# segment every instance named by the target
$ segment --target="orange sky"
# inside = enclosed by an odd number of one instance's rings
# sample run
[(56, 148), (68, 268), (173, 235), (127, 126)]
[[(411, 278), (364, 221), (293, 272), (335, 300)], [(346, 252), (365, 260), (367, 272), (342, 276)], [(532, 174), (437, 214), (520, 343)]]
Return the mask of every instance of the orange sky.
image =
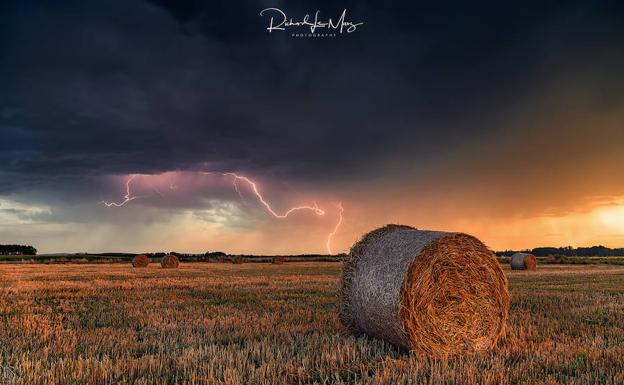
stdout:
[(327, 212), (322, 217), (308, 211), (299, 212), (285, 219), (273, 218), (246, 184), (239, 184), (242, 198), (233, 190), (232, 180), (220, 174), (208, 176), (200, 172), (170, 172), (139, 176), (133, 183), (140, 198), (120, 208), (107, 208), (101, 204), (102, 200), (122, 201), (127, 174), (108, 177), (99, 184), (92, 180), (86, 181), (90, 189), (80, 194), (73, 185), (60, 192), (30, 190), (17, 195), (0, 197), (0, 242), (32, 244), (42, 252), (168, 251), (199, 252), (219, 250), (232, 253), (268, 254), (325, 253), (327, 237), (337, 223), (339, 201), (344, 205), (344, 221), (332, 241), (332, 251), (347, 251), (351, 244), (367, 231), (388, 223), (408, 224), (418, 228), (465, 232), (477, 236), (493, 249), (520, 249), (541, 246), (588, 246), (600, 244), (613, 247), (624, 247), (624, 128), (624, 112), (619, 103), (603, 103), (592, 88), (561, 81), (565, 86), (553, 88), (541, 98), (506, 112), (507, 120), (493, 124), (493, 129), (456, 138), (442, 137), (430, 143), (420, 143), (417, 149), (428, 148), (426, 153), (399, 151), (383, 147), (384, 157), (343, 172), (309, 178), (282, 180), (279, 176), (239, 171), (257, 181), (259, 189), (276, 212), (282, 213), (294, 206), (317, 204)]
[[(230, 190), (229, 200), (210, 199), (202, 209), (195, 204), (187, 207), (177, 205), (206, 187), (194, 173), (171, 173), (158, 176), (144, 176), (137, 178), (136, 193), (145, 192), (148, 185), (162, 187), (161, 194), (138, 199), (118, 208), (105, 208), (99, 202), (76, 209), (94, 212), (98, 219), (88, 226), (81, 223), (45, 223), (2, 214), (4, 222), (18, 221), (24, 243), (28, 243), (28, 232), (37, 233), (42, 252), (161, 251), (200, 252), (220, 250), (231, 253), (268, 254), (325, 253), (327, 237), (339, 220), (339, 212), (331, 195), (318, 194), (318, 204), (327, 212), (322, 216), (303, 211), (282, 219), (273, 218), (261, 205), (249, 186), (240, 185), (243, 200)], [(347, 251), (351, 244), (365, 232), (387, 223), (404, 223), (420, 228), (466, 232), (478, 237), (495, 250), (530, 248), (540, 246), (587, 246), (600, 244), (612, 247), (622, 247), (624, 243), (624, 196), (616, 197), (598, 196), (578, 200), (576, 206), (553, 206), (551, 210), (535, 211), (534, 206), (515, 196), (513, 208), (504, 200), (498, 202), (491, 198), (489, 206), (484, 203), (483, 191), (454, 190), (432, 194), (428, 191), (402, 190), (394, 186), (383, 188), (373, 182), (366, 188), (343, 190), (344, 219), (331, 244), (334, 252)], [(284, 212), (291, 204), (312, 202), (313, 198), (289, 190), (288, 200), (267, 186), (266, 190), (259, 189), (277, 212)], [(26, 205), (3, 199), (0, 204), (4, 209), (29, 210), (33, 215), (49, 212), (51, 207)], [(232, 188), (229, 182), (216, 177), (208, 181), (217, 194)], [(187, 182), (188, 190), (177, 186)], [(270, 200), (274, 195), (282, 200)]]

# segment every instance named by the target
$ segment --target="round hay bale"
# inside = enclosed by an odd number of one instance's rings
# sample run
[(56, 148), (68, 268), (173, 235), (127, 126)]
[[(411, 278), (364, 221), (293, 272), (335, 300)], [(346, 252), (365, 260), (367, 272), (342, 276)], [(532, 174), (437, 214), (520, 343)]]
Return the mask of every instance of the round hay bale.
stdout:
[(170, 254), (164, 256), (161, 260), (161, 267), (164, 268), (178, 268), (180, 262), (177, 256)]
[(277, 256), (272, 259), (272, 264), (279, 265), (280, 265), (284, 264), (285, 260), (286, 259), (282, 256)]
[(234, 256), (232, 263), (237, 264), (242, 264), (243, 262), (243, 256), (241, 255), (238, 255)]
[(135, 268), (139, 268), (146, 267), (150, 264), (150, 259), (147, 255), (141, 254), (135, 256), (132, 260), (132, 266)]
[(512, 270), (536, 270), (537, 266), (537, 260), (535, 256), (531, 254), (527, 253), (516, 253), (512, 255), (510, 264)]
[(466, 234), (435, 231), (422, 231), (408, 226), (389, 225), (370, 232), (354, 245), (344, 262), (339, 307), (339, 319), (347, 329), (357, 335), (365, 334), (391, 343), (402, 348), (435, 357), (444, 357), (486, 350), (494, 346), (505, 331), (510, 299), (507, 280), (494, 254), (476, 238)]

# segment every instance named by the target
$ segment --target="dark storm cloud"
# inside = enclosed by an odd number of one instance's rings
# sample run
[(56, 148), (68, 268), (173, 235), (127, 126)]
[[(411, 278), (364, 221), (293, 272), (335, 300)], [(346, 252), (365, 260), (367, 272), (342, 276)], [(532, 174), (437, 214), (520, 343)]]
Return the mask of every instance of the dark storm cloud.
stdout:
[[(482, 3), (479, 7), (467, 3), (397, 4), (348, 1), (338, 6), (333, 2), (301, 2), (295, 5), (269, 1), (217, 2), (156, 0), (152, 2), (108, 2), (72, 1), (48, 3), (4, 2), (0, 40), (0, 174), (3, 190), (15, 190), (28, 183), (120, 173), (155, 173), (168, 170), (209, 168), (242, 170), (287, 178), (362, 177), (363, 172), (382, 166), (390, 159), (425, 165), (444, 148), (462, 144), (501, 129), (507, 116), (541, 93), (550, 91), (563, 68), (583, 78), (587, 67), (595, 69), (586, 76), (607, 94), (619, 94), (622, 34), (622, 6), (617, 3), (572, 2), (565, 5), (555, 2)], [(292, 39), (285, 33), (268, 34), (258, 11), (268, 6), (280, 6), (294, 17), (320, 8), (325, 16), (336, 15), (345, 7), (351, 19), (366, 23), (354, 34), (333, 39)], [(611, 76), (600, 76), (598, 69), (608, 62)]]

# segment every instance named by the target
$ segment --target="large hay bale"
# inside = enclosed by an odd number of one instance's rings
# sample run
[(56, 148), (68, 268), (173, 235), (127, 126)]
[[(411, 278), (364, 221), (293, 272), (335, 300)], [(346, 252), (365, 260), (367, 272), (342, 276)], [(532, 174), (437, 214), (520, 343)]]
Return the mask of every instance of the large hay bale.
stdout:
[(512, 255), (510, 263), (512, 270), (536, 270), (537, 266), (537, 260), (535, 256), (531, 254), (527, 253), (516, 253)]
[(243, 256), (241, 255), (235, 255), (232, 262), (235, 264), (242, 264), (243, 262)]
[(146, 267), (150, 264), (150, 259), (147, 255), (141, 254), (135, 256), (132, 260), (132, 266), (135, 268), (139, 268)]
[(339, 317), (344, 326), (356, 335), (364, 334), (387, 341), (402, 348), (437, 357), (482, 351), (493, 347), (505, 331), (509, 305), (508, 283), (503, 271), (494, 254), (476, 238), (465, 234), (434, 231), (423, 231), (407, 226), (389, 225), (370, 232), (354, 245), (344, 262), (339, 309)]
[(280, 265), (284, 264), (285, 260), (286, 259), (282, 256), (277, 256), (272, 259), (272, 264)]
[(161, 260), (161, 267), (164, 268), (178, 268), (180, 262), (177, 256), (170, 254), (164, 256)]

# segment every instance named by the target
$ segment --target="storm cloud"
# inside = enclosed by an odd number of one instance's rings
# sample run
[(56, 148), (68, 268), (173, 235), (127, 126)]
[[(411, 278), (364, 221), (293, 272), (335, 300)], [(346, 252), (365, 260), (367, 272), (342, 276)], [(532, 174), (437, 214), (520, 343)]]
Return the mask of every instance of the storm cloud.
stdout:
[[(362, 231), (387, 220), (455, 227), (460, 223), (573, 212), (591, 197), (622, 196), (624, 77), (624, 7), (618, 2), (534, 2), (439, 3), (335, 2), (321, 1), (293, 4), (277, 1), (212, 2), (210, 1), (123, 1), (3, 2), (0, 8), (0, 197), (4, 197), (4, 242), (21, 232), (5, 230), (18, 219), (39, 217), (39, 226), (74, 226), (94, 219), (122, 232), (129, 215), (104, 211), (97, 202), (123, 194), (123, 176), (133, 174), (158, 175), (174, 171), (236, 171), (258, 178), (280, 203), (319, 198), (352, 206), (342, 240), (345, 247)], [(171, 190), (164, 200), (152, 195), (129, 210), (148, 227), (184, 215), (209, 223), (225, 224), (225, 213), (232, 213), (232, 228), (252, 229), (262, 217), (261, 210), (243, 210), (238, 196), (220, 185), (177, 196)], [(292, 38), (288, 32), (266, 32), (267, 20), (258, 14), (266, 7), (280, 7), (296, 18), (319, 9), (324, 17), (336, 17), (345, 8), (349, 19), (365, 23), (354, 33), (330, 38)], [(86, 249), (107, 244), (104, 230), (95, 245), (84, 243)], [(22, 240), (37, 239), (38, 230), (31, 227)]]

